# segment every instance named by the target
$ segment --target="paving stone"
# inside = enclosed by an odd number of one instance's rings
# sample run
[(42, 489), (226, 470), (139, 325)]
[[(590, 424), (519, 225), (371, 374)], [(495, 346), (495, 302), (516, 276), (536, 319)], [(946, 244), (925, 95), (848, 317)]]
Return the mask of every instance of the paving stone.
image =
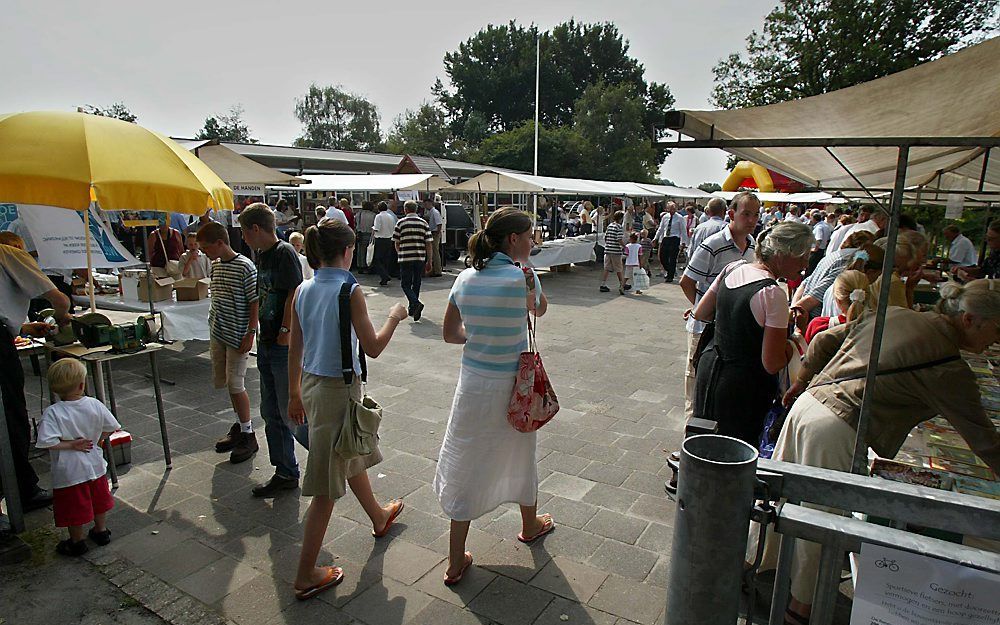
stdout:
[(551, 594), (509, 578), (500, 576), (493, 580), (469, 605), (469, 609), (473, 612), (487, 617), (503, 625), (530, 625), (544, 610), (553, 598)]
[(421, 592), (389, 579), (382, 579), (371, 586), (344, 606), (343, 611), (369, 625), (397, 625), (410, 621), (433, 601), (432, 597)]
[(475, 552), (473, 552), (473, 565), (468, 568), (464, 574), (461, 583), (450, 587), (444, 585), (443, 578), (448, 567), (448, 561), (445, 559), (416, 583), (413, 587), (446, 602), (462, 607), (466, 606), (488, 585), (498, 576), (495, 572), (479, 566)]
[(622, 486), (626, 479), (632, 474), (632, 470), (609, 464), (605, 464), (594, 460), (590, 465), (580, 472), (579, 477), (614, 486)]
[(661, 555), (645, 580), (646, 583), (664, 588), (668, 587), (670, 558), (668, 555)]
[(552, 435), (538, 441), (538, 445), (568, 454), (574, 454), (582, 448), (587, 442), (580, 440), (568, 436)]
[(385, 552), (377, 555), (368, 561), (366, 568), (380, 575), (388, 577), (410, 586), (442, 561), (441, 554), (398, 538), (392, 540)]
[(175, 583), (204, 567), (224, 557), (222, 553), (203, 544), (193, 539), (189, 539), (174, 545), (170, 549), (142, 562), (140, 566), (166, 582)]
[[(335, 607), (341, 608), (358, 597), (373, 585), (380, 582), (381, 578), (378, 572), (360, 563), (357, 563), (342, 557), (334, 558), (320, 558), (320, 564), (324, 566), (330, 565), (339, 566), (344, 570), (345, 574), (344, 580), (334, 588), (324, 592), (318, 596), (319, 601)], [(387, 581), (394, 583), (391, 579)]]
[(613, 511), (601, 509), (582, 529), (587, 531), (628, 544), (634, 544), (638, 538), (646, 528), (649, 522), (633, 517), (629, 517)]
[(654, 552), (613, 540), (606, 540), (588, 560), (590, 564), (602, 570), (609, 571), (621, 576), (636, 580), (644, 580), (656, 562), (658, 557)]
[(582, 498), (584, 502), (606, 508), (623, 513), (628, 511), (640, 497), (640, 493), (628, 489), (602, 484), (595, 484), (591, 490)]
[(665, 591), (656, 587), (640, 583), (611, 574), (601, 587), (590, 600), (589, 605), (594, 608), (645, 625), (653, 625), (665, 604)]
[(177, 587), (205, 603), (214, 603), (255, 578), (259, 575), (258, 570), (248, 563), (225, 557), (210, 564), (177, 582)]
[(576, 455), (605, 463), (613, 463), (623, 455), (623, 450), (608, 446), (588, 443), (575, 452)]
[(429, 548), (436, 540), (449, 531), (449, 521), (439, 516), (431, 515), (408, 506), (393, 524), (388, 535), (392, 538), (400, 537), (409, 542)]
[(634, 471), (620, 486), (649, 495), (655, 498), (665, 496), (664, 483), (664, 479), (657, 475), (643, 471)]
[(489, 550), (477, 558), (477, 564), (505, 576), (525, 582), (529, 581), (551, 558), (544, 548), (545, 542), (548, 538), (559, 532), (559, 527), (554, 532), (539, 540), (531, 546), (523, 544), (516, 540), (502, 540)]
[(629, 514), (664, 524), (672, 525), (674, 516), (674, 504), (665, 494), (662, 496), (641, 495), (629, 510)]
[(535, 621), (532, 625), (617, 625), (618, 617), (561, 597), (556, 597)]
[(268, 575), (259, 575), (235, 590), (216, 603), (214, 607), (224, 616), (241, 625), (254, 625), (268, 621), (285, 607), (295, 602), (294, 589), (290, 583), (278, 580)]
[(586, 603), (606, 579), (608, 574), (592, 567), (561, 557), (555, 557), (528, 583), (532, 585), (578, 603)]
[(577, 475), (592, 462), (588, 459), (558, 451), (550, 450), (550, 452), (544, 459), (539, 462), (539, 466), (563, 473), (573, 475)]
[(582, 427), (575, 437), (588, 442), (607, 446), (611, 446), (620, 438), (621, 434), (607, 429), (595, 429), (587, 427)]
[(554, 555), (560, 555), (581, 562), (585, 561), (607, 540), (602, 537), (567, 526), (557, 526), (557, 529), (542, 539), (546, 551)]
[(626, 450), (622, 456), (614, 463), (620, 466), (640, 470), (651, 473), (655, 473), (664, 468), (665, 462), (662, 458), (646, 453)]
[(638, 546), (662, 554), (669, 554), (671, 550), (674, 528), (670, 526), (664, 525), (657, 523), (650, 523), (646, 529), (635, 543)]
[(550, 493), (554, 495), (558, 495), (569, 499), (580, 500), (584, 498), (594, 485), (594, 482), (558, 472), (554, 472), (549, 476), (539, 485), (539, 489)]
[(426, 624), (431, 625), (487, 625), (491, 623), (490, 619), (483, 617), (441, 600), (435, 598), (431, 603), (415, 616), (411, 622), (414, 625)]
[(562, 497), (554, 496), (548, 502), (545, 507), (545, 512), (552, 514), (554, 520), (557, 525), (567, 525), (574, 528), (581, 529), (597, 513), (598, 509), (596, 506), (582, 502), (566, 499)]
[(644, 453), (649, 453), (661, 445), (660, 441), (649, 437), (650, 432), (655, 428), (647, 428), (647, 433), (641, 437), (633, 435), (620, 437), (615, 443), (615, 447), (625, 450), (634, 451)]
[(190, 538), (190, 534), (186, 532), (163, 523), (155, 523), (140, 531), (134, 532), (122, 538), (113, 540), (111, 544), (104, 548), (108, 552), (116, 553), (134, 563), (142, 563), (172, 548), (178, 544)]

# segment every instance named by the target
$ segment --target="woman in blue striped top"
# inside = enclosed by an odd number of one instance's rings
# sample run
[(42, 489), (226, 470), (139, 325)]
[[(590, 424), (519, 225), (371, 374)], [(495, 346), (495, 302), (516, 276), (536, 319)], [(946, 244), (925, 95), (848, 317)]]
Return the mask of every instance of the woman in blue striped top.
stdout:
[(518, 432), (507, 422), (506, 415), (517, 372), (520, 353), (527, 349), (527, 317), (530, 310), (542, 316), (548, 305), (534, 272), (525, 273), (514, 262), (526, 263), (532, 247), (530, 215), (512, 208), (504, 208), (491, 215), (484, 230), (473, 235), (468, 245), (472, 267), (462, 272), (453, 285), (443, 323), (443, 335), (445, 342), (464, 345), (460, 375), (438, 464), (433, 486), (445, 513), (451, 518), (449, 564), (444, 578), (445, 585), (456, 585), (472, 562), (472, 554), (464, 550), (470, 522), (504, 503), (519, 503), (522, 517), (521, 542), (530, 542), (554, 529), (551, 515), (536, 515), (537, 487), (536, 434)]

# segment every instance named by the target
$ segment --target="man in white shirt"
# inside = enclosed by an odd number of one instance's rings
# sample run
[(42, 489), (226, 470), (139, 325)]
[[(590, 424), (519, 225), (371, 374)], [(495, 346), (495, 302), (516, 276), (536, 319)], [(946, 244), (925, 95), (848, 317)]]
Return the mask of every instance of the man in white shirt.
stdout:
[(659, 253), (660, 261), (666, 273), (665, 278), (667, 283), (672, 283), (675, 277), (677, 260), (681, 245), (687, 242), (686, 226), (684, 217), (678, 213), (676, 204), (672, 201), (667, 203), (667, 211), (660, 216), (660, 223), (657, 230), (655, 239), (659, 245)]
[(861, 209), (858, 223), (839, 229), (831, 236), (831, 240), (827, 247), (827, 254), (840, 249), (843, 243), (852, 233), (863, 230), (870, 232), (874, 235), (881, 230), (884, 231), (888, 222), (888, 213), (882, 209), (874, 209), (866, 206)]
[(443, 231), (443, 222), (441, 213), (435, 205), (433, 200), (429, 198), (424, 200), (424, 215), (432, 234), (432, 244), (433, 250), (432, 267), (428, 277), (440, 277), (442, 273), (441, 243)]
[(335, 204), (331, 204), (326, 210), (323, 219), (333, 219), (340, 221), (346, 225), (350, 226), (350, 225), (345, 213)]
[(372, 234), (375, 245), (373, 263), (380, 276), (380, 286), (386, 286), (390, 278), (389, 269), (395, 252), (392, 238), (397, 219), (393, 213), (389, 210), (387, 202), (383, 201), (378, 203), (378, 212), (375, 217), (372, 229)]
[(825, 213), (817, 210), (813, 212), (811, 224), (815, 241), (810, 257), (809, 267), (806, 275), (810, 275), (825, 255), (832, 235), (832, 227), (828, 224)]
[(978, 256), (974, 244), (967, 237), (963, 235), (958, 227), (954, 225), (948, 225), (943, 230), (944, 237), (950, 242), (949, 255), (949, 261), (956, 267), (969, 267), (978, 265)]

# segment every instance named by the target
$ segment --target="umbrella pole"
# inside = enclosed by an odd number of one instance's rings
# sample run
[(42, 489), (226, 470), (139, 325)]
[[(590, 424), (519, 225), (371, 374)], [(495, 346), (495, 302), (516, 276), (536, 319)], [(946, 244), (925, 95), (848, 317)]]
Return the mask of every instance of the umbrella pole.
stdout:
[(90, 312), (96, 312), (96, 307), (94, 283), (92, 274), (93, 270), (91, 245), (90, 214), (90, 206), (85, 212), (84, 222), (85, 226), (85, 245), (87, 264), (87, 288), (90, 306)]

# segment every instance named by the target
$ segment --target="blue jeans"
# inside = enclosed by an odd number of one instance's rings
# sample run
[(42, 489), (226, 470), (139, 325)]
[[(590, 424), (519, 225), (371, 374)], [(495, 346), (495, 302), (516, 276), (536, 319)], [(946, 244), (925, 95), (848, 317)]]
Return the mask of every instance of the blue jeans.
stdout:
[(285, 478), (299, 479), (300, 474), (299, 468), (295, 455), (294, 444), (296, 440), (308, 450), (308, 424), (296, 425), (287, 418), (287, 409), (289, 396), (288, 385), (288, 347), (269, 342), (259, 341), (257, 345), (257, 362), (260, 378), (261, 405), (260, 411), (265, 423), (265, 437), (268, 445), (270, 462), (275, 468), (275, 474)]
[(422, 278), (425, 266), (425, 261), (405, 261), (399, 263), (401, 287), (408, 301), (409, 305), (408, 311), (412, 315), (417, 306), (420, 304), (419, 299)]

